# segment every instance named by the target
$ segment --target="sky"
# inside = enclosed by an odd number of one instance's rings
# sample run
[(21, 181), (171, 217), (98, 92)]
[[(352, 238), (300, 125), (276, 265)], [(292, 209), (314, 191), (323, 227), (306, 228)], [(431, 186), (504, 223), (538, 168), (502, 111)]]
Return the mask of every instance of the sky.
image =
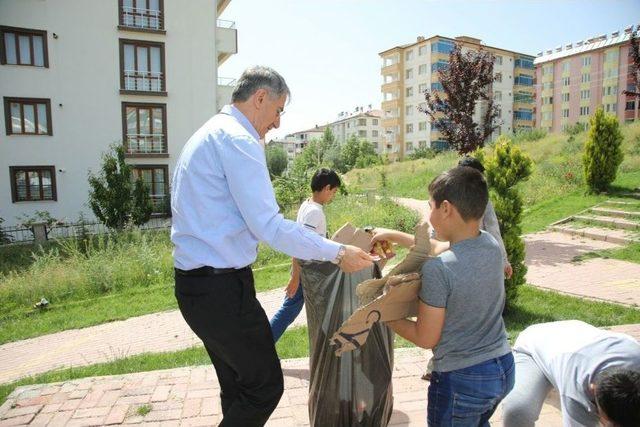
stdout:
[(395, 46), (415, 42), (418, 36), (440, 35), (450, 37), (465, 35), (481, 39), (487, 45), (534, 55), (548, 49), (640, 24), (640, 0), (339, 0), (232, 0), (219, 19), (235, 21), (238, 32), (238, 53), (227, 60), (219, 69), (219, 76), (237, 78), (250, 65), (265, 65), (274, 68), (285, 78), (292, 94), (279, 128), (266, 135), (269, 140), (336, 120), (341, 111), (353, 112), (357, 106), (380, 108), (382, 79), (379, 53)]

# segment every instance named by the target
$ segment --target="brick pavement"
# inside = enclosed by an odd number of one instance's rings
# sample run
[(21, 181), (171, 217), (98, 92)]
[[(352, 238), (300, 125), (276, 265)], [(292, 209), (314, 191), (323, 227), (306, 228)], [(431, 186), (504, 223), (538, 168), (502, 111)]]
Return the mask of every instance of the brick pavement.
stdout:
[[(0, 408), (0, 427), (30, 425), (73, 426), (118, 425), (172, 426), (215, 426), (220, 420), (219, 386), (213, 370), (210, 366), (200, 366), (125, 375), (88, 378), (65, 382), (20, 387), (14, 391)], [(426, 422), (426, 391), (428, 383), (419, 378), (425, 369), (429, 352), (417, 349), (397, 349), (393, 376), (394, 398), (394, 409), (390, 424), (394, 426), (424, 426)], [(307, 404), (309, 379), (308, 358), (283, 360), (283, 369), (285, 381), (285, 393), (266, 426), (272, 427), (292, 427), (309, 425)], [(543, 409), (539, 424), (546, 427), (561, 426), (559, 411), (548, 403)], [(491, 421), (499, 425), (501, 415), (499, 410)], [(144, 407), (150, 410), (144, 415), (140, 415), (139, 408)]]

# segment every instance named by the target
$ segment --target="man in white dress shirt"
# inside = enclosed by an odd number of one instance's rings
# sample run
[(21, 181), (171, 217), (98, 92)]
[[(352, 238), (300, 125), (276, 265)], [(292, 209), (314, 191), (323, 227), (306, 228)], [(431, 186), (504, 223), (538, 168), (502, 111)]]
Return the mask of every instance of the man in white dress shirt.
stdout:
[(171, 198), (173, 220), (171, 238), (174, 245), (175, 293), (181, 313), (191, 328), (203, 342), (215, 368), (220, 383), (223, 418), (221, 426), (262, 426), (276, 407), (283, 391), (283, 377), (267, 317), (256, 297), (251, 265), (256, 259), (258, 241), (264, 241), (274, 248), (296, 258), (333, 261), (347, 272), (356, 271), (371, 265), (371, 256), (357, 247), (340, 245), (324, 238), (293, 221), (286, 220), (279, 212), (266, 164), (264, 148), (260, 143), (268, 131), (278, 126), (290, 90), (281, 76), (271, 68), (257, 66), (246, 70), (239, 79), (232, 95), (232, 104), (226, 106), (194, 133), (182, 150), (173, 175)]

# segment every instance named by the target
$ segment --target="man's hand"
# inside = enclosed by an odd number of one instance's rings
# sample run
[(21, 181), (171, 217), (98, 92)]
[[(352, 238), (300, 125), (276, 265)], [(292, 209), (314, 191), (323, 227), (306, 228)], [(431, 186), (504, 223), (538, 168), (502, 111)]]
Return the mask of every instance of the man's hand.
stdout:
[(504, 268), (505, 277), (508, 279), (510, 279), (513, 273), (513, 270), (511, 264), (507, 262)]
[(350, 245), (345, 245), (345, 253), (339, 265), (339, 266), (343, 271), (348, 273), (358, 271), (363, 269), (372, 265), (373, 261), (372, 257), (361, 249), (357, 247)]
[(299, 285), (299, 281), (290, 280), (286, 288), (285, 289), (286, 294), (289, 299), (292, 299), (295, 295), (298, 289)]

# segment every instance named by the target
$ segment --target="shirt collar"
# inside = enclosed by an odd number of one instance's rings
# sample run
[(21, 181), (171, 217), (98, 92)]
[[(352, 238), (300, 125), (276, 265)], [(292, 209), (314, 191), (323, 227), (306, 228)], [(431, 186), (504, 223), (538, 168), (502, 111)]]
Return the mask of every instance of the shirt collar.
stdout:
[(259, 143), (260, 138), (257, 132), (254, 127), (244, 114), (237, 108), (230, 104), (223, 107), (220, 112), (223, 114), (227, 114), (233, 116)]

